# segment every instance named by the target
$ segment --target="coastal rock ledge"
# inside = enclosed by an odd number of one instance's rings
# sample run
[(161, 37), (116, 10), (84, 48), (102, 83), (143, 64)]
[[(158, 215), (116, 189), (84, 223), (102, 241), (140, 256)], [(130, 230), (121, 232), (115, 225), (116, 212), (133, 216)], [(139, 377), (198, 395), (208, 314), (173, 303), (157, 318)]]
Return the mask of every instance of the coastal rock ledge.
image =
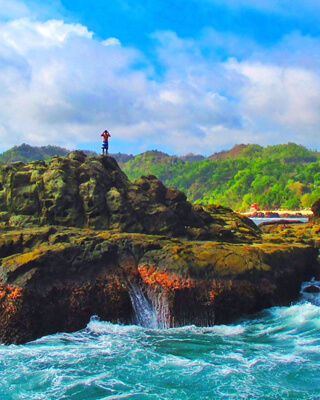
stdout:
[(0, 342), (5, 343), (22, 343), (50, 334), (62, 331), (69, 332), (85, 328), (91, 316), (96, 315), (104, 320), (120, 323), (129, 323), (140, 321), (134, 297), (143, 296), (146, 305), (154, 312), (154, 326), (170, 327), (192, 324), (206, 326), (231, 322), (240, 317), (274, 305), (287, 305), (298, 297), (302, 281), (316, 274), (318, 250), (312, 243), (276, 243), (264, 240), (260, 230), (249, 220), (224, 207), (191, 205), (181, 191), (166, 187), (154, 176), (142, 177), (132, 184), (120, 169), (115, 160), (109, 157), (86, 157), (82, 152), (72, 152), (66, 157), (54, 157), (47, 166), (44, 162), (1, 164), (0, 172)]

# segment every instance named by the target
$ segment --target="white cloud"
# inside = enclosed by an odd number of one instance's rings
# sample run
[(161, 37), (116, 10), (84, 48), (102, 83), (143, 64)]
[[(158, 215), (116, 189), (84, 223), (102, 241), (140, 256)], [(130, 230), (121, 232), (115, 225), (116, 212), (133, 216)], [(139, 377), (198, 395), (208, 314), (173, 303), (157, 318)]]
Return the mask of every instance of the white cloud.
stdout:
[(28, 15), (30, 12), (28, 8), (25, 3), (19, 1), (13, 0), (7, 1), (9, 0), (0, 0), (0, 17), (5, 18), (20, 18), (20, 17)]
[(111, 37), (113, 38), (109, 38), (103, 41), (102, 42), (103, 45), (106, 46), (121, 45), (121, 41), (120, 43), (119, 39), (115, 38)]
[(182, 104), (184, 101), (182, 97), (177, 91), (169, 90), (164, 90), (160, 92), (160, 99), (167, 102), (174, 104)]
[(27, 18), (23, 18), (0, 24), (0, 43), (14, 50), (20, 54), (26, 54), (27, 52), (41, 48), (48, 48), (56, 46), (62, 46), (64, 42), (66, 42), (69, 37), (74, 36), (89, 38), (92, 38), (92, 32), (89, 32), (86, 27), (84, 27), (79, 24), (66, 24), (60, 20), (51, 20), (44, 22), (33, 22)]
[(226, 64), (226, 68), (238, 84), (235, 88), (235, 95), (238, 99), (240, 112), (244, 119), (249, 122), (250, 130), (260, 134), (259, 142), (265, 144), (271, 141), (276, 142), (295, 141), (307, 145), (313, 145), (317, 142), (318, 130), (320, 123), (320, 84), (319, 61), (315, 52), (320, 44), (319, 40), (308, 38), (304, 38), (294, 33), (283, 40), (277, 47), (244, 61), (229, 60)]
[[(0, 151), (23, 142), (36, 145), (55, 144), (75, 148), (96, 141), (98, 151), (101, 131), (108, 128), (114, 141), (132, 142), (136, 147), (135, 152), (156, 147), (174, 153), (183, 154), (191, 151), (207, 154), (240, 142), (263, 144), (294, 141), (312, 146), (316, 142), (320, 120), (320, 83), (319, 62), (320, 40), (295, 33), (287, 36), (273, 48), (265, 49), (252, 42), (230, 34), (226, 36), (207, 29), (199, 39), (182, 39), (173, 32), (156, 32), (153, 37), (156, 53), (152, 62), (137, 50), (123, 46), (114, 36), (99, 42), (86, 27), (79, 24), (68, 24), (61, 20), (34, 21), (28, 18), (19, 18), (0, 24)], [(164, 73), (159, 76), (155, 73), (154, 63), (159, 64)], [(231, 54), (235, 58), (221, 61), (220, 53)], [(121, 151), (120, 147), (111, 150)]]
[[(58, 143), (71, 142), (70, 137), (76, 135), (78, 140), (73, 140), (74, 146), (81, 140), (85, 140), (88, 133), (115, 115), (120, 114), (119, 122), (123, 117), (120, 109), (133, 99), (131, 91), (144, 80), (140, 73), (130, 72), (130, 65), (132, 61), (139, 58), (138, 53), (131, 49), (126, 50), (113, 46), (106, 47), (92, 39), (92, 35), (86, 28), (79, 25), (65, 24), (60, 21), (48, 21), (44, 23), (32, 22), (25, 19), (2, 24), (0, 28), (0, 83), (1, 87), (0, 100), (1, 107), (0, 122), (6, 121), (6, 130), (1, 133), (3, 145), (7, 146), (16, 142), (18, 132), (21, 141), (30, 141), (34, 144), (47, 142)], [(125, 76), (121, 81), (116, 78), (120, 70)], [(121, 93), (125, 85), (132, 88)], [(130, 85), (131, 80), (134, 84)]]
[[(162, 47), (159, 51), (168, 63), (168, 72), (163, 82), (157, 82), (149, 78), (150, 69), (149, 65), (141, 66), (145, 61), (144, 57), (136, 50), (119, 46), (105, 46), (105, 42), (99, 42), (93, 39), (92, 34), (84, 27), (54, 20), (41, 23), (23, 19), (0, 25), (0, 39), (3, 44), (0, 53), (5, 63), (1, 71), (11, 71), (0, 75), (0, 84), (8, 89), (0, 94), (0, 104), (3, 104), (1, 120), (7, 122), (6, 145), (16, 143), (17, 139), (15, 134), (19, 132), (19, 141), (24, 141), (34, 144), (54, 143), (58, 144), (73, 143), (75, 147), (80, 142), (94, 139), (94, 135), (106, 126), (122, 139), (142, 141), (152, 147), (166, 144), (179, 152), (180, 142), (188, 143), (184, 138), (204, 139), (206, 135), (201, 125), (215, 124), (232, 125), (233, 117), (229, 117), (224, 108), (224, 99), (215, 93), (216, 80), (212, 77), (208, 66), (196, 49), (196, 43), (188, 43), (170, 34), (174, 39), (171, 45)], [(180, 55), (175, 57), (176, 42), (180, 47)], [(117, 44), (113, 37), (110, 42)], [(138, 69), (133, 66), (140, 63)]]

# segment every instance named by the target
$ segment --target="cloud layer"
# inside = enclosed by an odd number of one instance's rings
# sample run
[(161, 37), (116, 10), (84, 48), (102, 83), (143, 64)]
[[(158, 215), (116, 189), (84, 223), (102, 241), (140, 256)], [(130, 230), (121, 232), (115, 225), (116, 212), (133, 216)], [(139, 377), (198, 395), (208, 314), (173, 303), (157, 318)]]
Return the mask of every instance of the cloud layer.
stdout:
[(319, 60), (320, 40), (316, 37), (305, 36), (298, 32), (289, 33), (272, 46), (265, 48), (249, 38), (245, 39), (231, 33), (220, 33), (211, 28), (205, 28), (197, 38), (179, 37), (174, 31), (155, 31), (152, 36), (152, 58), (137, 48), (123, 46), (117, 37), (98, 39), (87, 27), (77, 23), (67, 23), (61, 19), (34, 19), (24, 3), (10, 2), (2, 12), (4, 16), (0, 25), (0, 151), (24, 142), (36, 145), (56, 144), (72, 148), (94, 148), (93, 142), (98, 142), (96, 150), (99, 150), (100, 132), (106, 128), (111, 132), (114, 145), (113, 151), (131, 151), (135, 153), (154, 147), (172, 153), (184, 154), (191, 151), (206, 154), (231, 146), (235, 143), (259, 143), (264, 145), (291, 141), (300, 143), (312, 148), (317, 147), (318, 130), (320, 125), (320, 85)]

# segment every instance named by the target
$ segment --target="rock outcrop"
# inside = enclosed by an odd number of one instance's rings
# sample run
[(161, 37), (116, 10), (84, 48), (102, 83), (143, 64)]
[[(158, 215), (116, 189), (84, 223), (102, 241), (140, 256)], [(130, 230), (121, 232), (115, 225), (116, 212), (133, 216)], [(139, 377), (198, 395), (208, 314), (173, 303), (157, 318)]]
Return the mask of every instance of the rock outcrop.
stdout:
[(248, 219), (237, 214), (226, 208), (214, 206), (208, 207), (194, 206), (187, 201), (184, 193), (174, 188), (167, 188), (154, 176), (141, 177), (134, 183), (130, 182), (113, 158), (100, 156), (89, 157), (77, 150), (66, 157), (54, 156), (48, 165), (42, 161), (27, 163), (18, 162), (0, 165), (0, 227), (18, 227), (55, 225), (84, 228), (116, 230), (120, 232), (130, 232), (152, 234), (163, 234), (175, 237), (182, 237), (198, 239), (227, 239), (241, 242), (257, 239), (260, 230)]
[(81, 152), (72, 152), (66, 157), (53, 157), (48, 165), (43, 162), (0, 164), (0, 343), (21, 343), (59, 331), (74, 331), (85, 327), (92, 315), (98, 315), (101, 319), (114, 322), (129, 323), (133, 321), (136, 313), (132, 293), (138, 288), (152, 306), (159, 326), (166, 327), (194, 324), (207, 326), (217, 323), (226, 323), (266, 307), (288, 304), (298, 296), (301, 282), (316, 274), (318, 249), (314, 236), (317, 226), (312, 224), (309, 237), (301, 226), (301, 238), (283, 234), (283, 230), (292, 231), (299, 228), (275, 226), (258, 228), (249, 220), (224, 207), (195, 205), (188, 202), (183, 192), (173, 188), (166, 188), (155, 176), (145, 176), (132, 183), (121, 170), (115, 160), (109, 157), (87, 157)]

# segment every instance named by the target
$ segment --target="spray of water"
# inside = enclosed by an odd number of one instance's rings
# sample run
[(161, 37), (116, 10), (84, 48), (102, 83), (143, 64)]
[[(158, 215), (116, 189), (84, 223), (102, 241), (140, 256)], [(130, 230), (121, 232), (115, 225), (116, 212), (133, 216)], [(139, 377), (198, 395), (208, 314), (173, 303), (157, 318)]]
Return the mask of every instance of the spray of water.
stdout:
[(166, 295), (162, 291), (152, 290), (150, 287), (145, 294), (140, 284), (131, 282), (127, 284), (128, 291), (134, 311), (133, 323), (137, 324), (144, 327), (156, 329), (165, 329), (170, 327), (170, 312)]
[(134, 312), (134, 322), (139, 325), (149, 328), (160, 328), (157, 317), (156, 312), (152, 304), (146, 297), (142, 290), (141, 286), (135, 283), (129, 283), (128, 290), (133, 308)]

